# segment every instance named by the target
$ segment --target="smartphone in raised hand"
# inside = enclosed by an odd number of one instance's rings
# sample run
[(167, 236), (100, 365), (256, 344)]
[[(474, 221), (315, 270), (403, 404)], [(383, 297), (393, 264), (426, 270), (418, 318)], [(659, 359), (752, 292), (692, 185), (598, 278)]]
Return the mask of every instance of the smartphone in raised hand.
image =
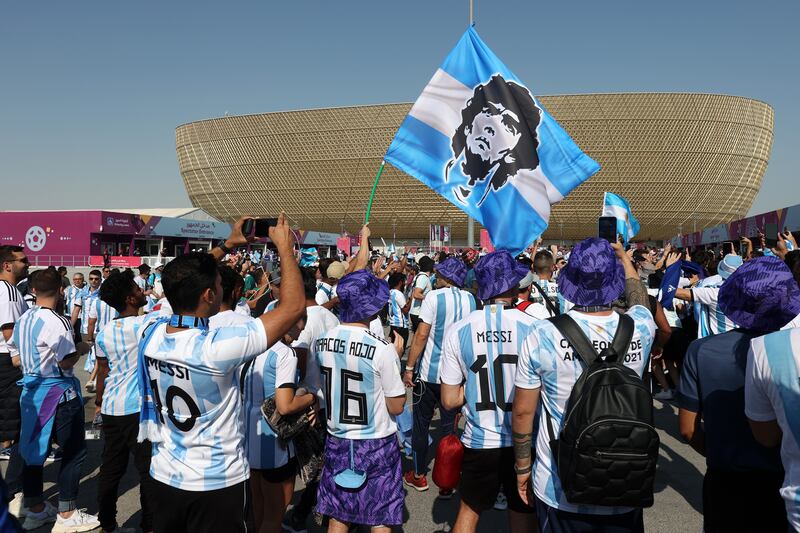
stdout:
[(610, 243), (617, 243), (617, 236), (616, 231), (617, 221), (616, 217), (603, 216), (598, 219), (598, 237), (606, 240)]

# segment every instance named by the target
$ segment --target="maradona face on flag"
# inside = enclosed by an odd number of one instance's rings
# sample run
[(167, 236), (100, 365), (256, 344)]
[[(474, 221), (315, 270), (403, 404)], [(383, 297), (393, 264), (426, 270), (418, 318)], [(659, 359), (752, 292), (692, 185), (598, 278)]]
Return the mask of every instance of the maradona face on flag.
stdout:
[(599, 165), (580, 150), (555, 120), (543, 109), (530, 92), (481, 40), (471, 26), (437, 71), (412, 108), (389, 147), (385, 160), (418, 179), (484, 225), (496, 247), (517, 254), (542, 234), (548, 223), (551, 204), (558, 202), (573, 189), (600, 169)]

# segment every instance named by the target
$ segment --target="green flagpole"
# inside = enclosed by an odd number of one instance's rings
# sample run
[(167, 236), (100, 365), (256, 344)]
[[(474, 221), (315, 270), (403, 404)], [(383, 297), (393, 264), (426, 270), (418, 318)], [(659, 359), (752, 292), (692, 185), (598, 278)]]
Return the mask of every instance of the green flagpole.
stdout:
[(378, 184), (386, 162), (382, 160), (376, 176), (374, 181), (367, 207), (365, 217), (365, 223), (366, 225), (369, 221), (372, 206), (375, 196)]

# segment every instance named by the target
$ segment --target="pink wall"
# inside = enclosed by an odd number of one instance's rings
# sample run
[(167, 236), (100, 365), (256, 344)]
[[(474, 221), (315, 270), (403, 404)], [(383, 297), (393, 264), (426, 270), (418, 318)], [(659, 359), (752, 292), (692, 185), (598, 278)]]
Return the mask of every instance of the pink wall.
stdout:
[(0, 213), (0, 244), (17, 245), (24, 246), (28, 255), (90, 255), (90, 234), (100, 232), (101, 211), (77, 211), (75, 212), (12, 212)]

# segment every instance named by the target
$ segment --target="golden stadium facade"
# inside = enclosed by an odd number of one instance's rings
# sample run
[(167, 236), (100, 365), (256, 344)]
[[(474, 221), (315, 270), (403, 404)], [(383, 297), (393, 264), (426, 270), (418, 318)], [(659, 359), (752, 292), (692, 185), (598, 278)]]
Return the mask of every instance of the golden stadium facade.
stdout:
[[(540, 102), (568, 132), (579, 146), (600, 164), (602, 169), (553, 208), (546, 239), (578, 239), (595, 233), (604, 191), (612, 191), (628, 199), (642, 227), (637, 239), (661, 239), (741, 218), (747, 213), (759, 189), (768, 162), (773, 138), (773, 109), (767, 104), (751, 99), (724, 95), (679, 93), (626, 93), (541, 96)], [(243, 213), (266, 216), (285, 210), (296, 227), (330, 232), (357, 231), (361, 225), (375, 174), (388, 145), (412, 105), (405, 103), (280, 112), (202, 120), (177, 127), (176, 148), (181, 173), (192, 204), (223, 220), (231, 221)], [(466, 215), (420, 182), (387, 164), (373, 204), (370, 227), (376, 238), (427, 239), (429, 224), (450, 224), (455, 240), (466, 238)]]

